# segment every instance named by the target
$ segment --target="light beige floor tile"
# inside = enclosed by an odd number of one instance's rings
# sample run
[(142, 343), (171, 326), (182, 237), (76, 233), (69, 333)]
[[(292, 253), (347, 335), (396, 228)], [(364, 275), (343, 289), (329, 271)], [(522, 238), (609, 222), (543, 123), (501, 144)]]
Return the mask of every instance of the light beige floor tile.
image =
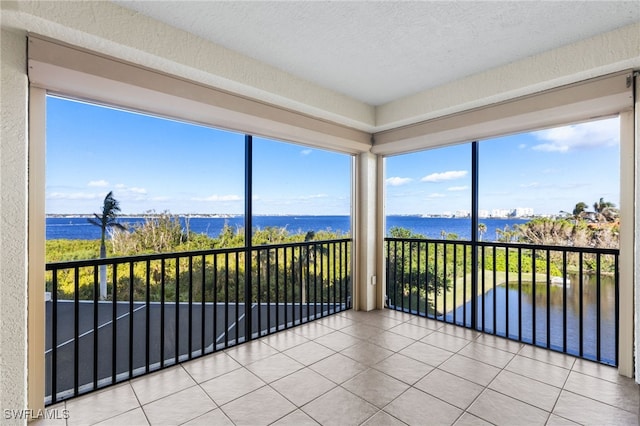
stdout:
[(268, 425), (294, 411), (296, 407), (270, 387), (263, 387), (231, 402), (221, 407), (224, 412), (232, 421), (236, 425)]
[(355, 395), (340, 387), (337, 387), (302, 407), (302, 410), (319, 423), (326, 426), (337, 425), (335, 426), (358, 425), (370, 417), (378, 411), (376, 407)]
[(149, 425), (149, 423), (142, 408), (137, 408), (135, 409), (111, 418), (96, 424), (96, 426), (116, 426), (127, 425), (138, 426)]
[(410, 425), (421, 425), (426, 424), (427, 418), (429, 424), (438, 425), (451, 425), (462, 414), (461, 410), (434, 397), (414, 388), (412, 388), (403, 394), (386, 406), (384, 410), (404, 422)]
[(409, 388), (408, 384), (404, 383), (374, 369), (369, 369), (342, 384), (344, 388), (359, 396), (370, 403), (380, 408), (383, 407)]
[(226, 350), (225, 352), (240, 364), (245, 365), (261, 360), (278, 352), (276, 349), (259, 340), (238, 345)]
[(272, 382), (292, 373), (304, 367), (302, 364), (287, 356), (281, 353), (276, 354), (250, 364), (246, 368), (261, 379), (267, 383)]
[(395, 354), (372, 366), (376, 369), (390, 376), (409, 384), (413, 384), (419, 380), (435, 368), (432, 366), (405, 356), (400, 354)]
[(535, 380), (538, 380), (553, 386), (562, 388), (567, 380), (570, 370), (559, 367), (529, 358), (517, 355), (505, 368), (506, 370), (511, 371)]
[(484, 420), (465, 411), (456, 422), (453, 426), (491, 426), (491, 423), (487, 422)]
[(482, 333), (468, 328), (451, 324), (444, 324), (436, 330), (440, 332), (469, 340), (474, 340), (483, 335)]
[(468, 380), (483, 386), (488, 385), (500, 371), (498, 368), (480, 362), (460, 355), (454, 355), (438, 367), (440, 369)]
[(546, 426), (573, 426), (580, 425), (577, 423), (559, 416), (554, 414), (551, 414), (548, 421), (547, 420)]
[(290, 330), (278, 332), (262, 338), (261, 341), (276, 349), (280, 351), (284, 351), (304, 343), (308, 342), (310, 340), (303, 336)]
[(271, 386), (297, 406), (301, 406), (309, 402), (319, 396), (335, 387), (335, 383), (326, 378), (314, 371), (308, 368), (304, 368), (294, 373), (275, 382), (271, 383)]
[(367, 366), (371, 366), (392, 355), (393, 352), (376, 345), (367, 342), (363, 342), (348, 348), (340, 352), (340, 353), (353, 359), (358, 362)]
[(345, 349), (349, 347), (362, 342), (360, 339), (340, 331), (336, 331), (334, 332), (318, 338), (314, 340), (316, 342), (335, 351), (340, 351)]
[(334, 382), (340, 384), (361, 372), (367, 369), (368, 367), (348, 357), (341, 354), (335, 354), (316, 363), (311, 365), (310, 368)]
[(198, 384), (203, 382), (227, 373), (236, 369), (241, 368), (240, 364), (224, 352), (221, 352), (202, 357), (182, 364), (183, 367)]
[(384, 348), (392, 351), (397, 352), (410, 345), (414, 343), (414, 340), (397, 334), (386, 331), (379, 334), (371, 336), (368, 341)]
[(391, 309), (383, 309), (381, 310), (380, 311), (380, 315), (386, 316), (403, 322), (406, 322), (416, 318), (416, 315)]
[(300, 409), (299, 409), (289, 414), (272, 424), (274, 426), (316, 426), (320, 425)]
[(449, 373), (435, 369), (413, 386), (419, 389), (446, 402), (464, 410), (471, 404), (484, 389), (484, 387)]
[(564, 418), (569, 419), (580, 424), (599, 426), (612, 425), (610, 426), (633, 425), (638, 425), (638, 413), (631, 413), (627, 411), (563, 390), (555, 407), (553, 413)]
[(576, 358), (572, 356), (538, 347), (531, 345), (523, 345), (522, 349), (517, 353), (519, 355), (531, 358), (543, 362), (568, 369), (572, 368), (576, 360)]
[(93, 424), (118, 415), (139, 407), (140, 405), (129, 382), (123, 384), (114, 386), (101, 391), (96, 392), (67, 401), (66, 406), (69, 416), (66, 423), (71, 426), (76, 425)]
[(628, 386), (621, 385), (576, 372), (572, 370), (564, 388), (566, 390), (631, 412), (638, 413), (640, 408), (640, 391), (638, 385)]
[(433, 332), (433, 330), (429, 329), (419, 326), (408, 323), (403, 323), (389, 329), (389, 331), (400, 335), (406, 337), (416, 340), (420, 340)]
[(489, 386), (489, 388), (544, 410), (550, 412), (553, 408), (559, 396), (561, 389), (508, 371), (502, 371)]
[(620, 384), (633, 384), (636, 383), (632, 379), (619, 375), (617, 368), (582, 359), (576, 359), (573, 367), (573, 371), (592, 376)]
[(511, 340), (501, 337), (489, 334), (482, 334), (482, 333), (477, 336), (476, 341), (481, 344), (493, 347), (501, 350), (513, 353), (518, 353), (526, 345), (517, 341)]
[(469, 408), (468, 412), (497, 425), (503, 425), (508, 426), (521, 424), (534, 425), (545, 425), (550, 413), (489, 389), (483, 392)]
[(184, 426), (208, 426), (212, 425), (219, 426), (233, 426), (233, 424), (229, 418), (223, 413), (221, 409), (217, 408), (206, 413), (200, 416), (195, 418), (184, 424)]
[(366, 324), (386, 330), (399, 325), (404, 322), (401, 320), (394, 319), (384, 315), (368, 315), (364, 321)]
[(375, 327), (367, 324), (361, 323), (356, 323), (352, 325), (339, 330), (342, 332), (357, 338), (365, 340), (380, 333), (384, 331), (378, 327)]
[(320, 324), (315, 322), (311, 322), (298, 327), (293, 328), (292, 331), (312, 340), (327, 334), (331, 333), (336, 330)]
[(343, 316), (337, 315), (331, 315), (327, 317), (319, 320), (318, 321), (319, 324), (329, 327), (335, 330), (339, 330), (348, 326), (353, 325), (354, 321)]
[[(294, 359), (298, 362), (305, 365), (309, 365), (334, 354), (335, 351), (313, 341), (309, 341), (293, 348), (284, 351), (284, 354)], [(330, 336), (334, 333), (327, 335)]]
[(219, 406), (255, 390), (265, 385), (265, 382), (246, 369), (242, 368), (202, 383), (200, 386), (208, 393)]
[(143, 405), (179, 391), (196, 385), (196, 382), (180, 365), (165, 369), (157, 372), (137, 378), (131, 381), (131, 385), (141, 404)]
[(425, 328), (432, 330), (432, 331), (441, 329), (446, 323), (432, 319), (413, 315), (411, 319), (404, 321), (407, 323)]
[(365, 426), (403, 426), (407, 424), (398, 419), (383, 411), (379, 411), (379, 412), (369, 418), (366, 422), (361, 425)]
[[(59, 403), (46, 407), (43, 412), (34, 412), (33, 417), (35, 418), (27, 423), (32, 426), (66, 426), (69, 413), (66, 408), (66, 402)], [(6, 420), (10, 420), (6, 418), (7, 414), (11, 418), (11, 412), (2, 412), (0, 415), (4, 415), (0, 419), (4, 418)]]
[(420, 342), (416, 342), (402, 350), (399, 353), (435, 367), (439, 365), (451, 357), (453, 353), (437, 347)]
[(468, 357), (499, 368), (503, 368), (512, 360), (515, 355), (514, 353), (503, 351), (499, 349), (481, 344), (476, 342), (472, 342), (457, 353)]
[(147, 404), (142, 407), (151, 425), (174, 425), (186, 422), (216, 408), (215, 404), (199, 386), (195, 386)]
[(435, 332), (430, 334), (421, 340), (421, 342), (429, 344), (451, 352), (457, 352), (463, 348), (471, 343), (471, 341), (466, 339), (454, 336), (439, 332)]

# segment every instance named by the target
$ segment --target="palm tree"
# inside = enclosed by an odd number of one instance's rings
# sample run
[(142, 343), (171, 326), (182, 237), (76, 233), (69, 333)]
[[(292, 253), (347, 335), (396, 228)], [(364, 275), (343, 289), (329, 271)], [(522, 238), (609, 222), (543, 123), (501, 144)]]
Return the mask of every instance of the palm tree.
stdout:
[(573, 215), (576, 219), (577, 218), (586, 210), (587, 206), (587, 204), (583, 202), (578, 202), (573, 210)]
[(606, 201), (601, 197), (599, 201), (595, 202), (593, 206), (596, 214), (596, 218), (598, 222), (612, 222), (616, 220), (619, 214), (618, 210), (615, 208), (615, 204), (611, 202)]
[[(102, 215), (96, 214), (94, 213), (95, 218), (88, 218), (89, 223), (101, 227), (100, 259), (103, 259), (107, 257), (106, 252), (106, 247), (105, 242), (107, 229), (115, 227), (119, 229), (125, 230), (126, 228), (116, 221), (117, 213), (120, 212), (119, 202), (113, 197), (112, 190), (106, 196), (103, 203), (102, 211)], [(100, 265), (100, 297), (102, 300), (106, 299), (107, 293), (107, 270), (106, 265)]]
[(480, 223), (478, 226), (479, 238), (480, 241), (482, 241), (483, 234), (485, 234), (487, 230), (487, 228), (485, 224), (484, 223)]

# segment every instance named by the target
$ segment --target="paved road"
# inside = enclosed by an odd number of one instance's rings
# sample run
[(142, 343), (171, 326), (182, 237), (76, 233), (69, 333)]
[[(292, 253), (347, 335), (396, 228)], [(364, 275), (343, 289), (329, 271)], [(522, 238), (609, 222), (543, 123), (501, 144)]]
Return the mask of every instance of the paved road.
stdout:
[[(226, 310), (224, 303), (194, 303), (190, 306), (186, 303), (180, 303), (177, 310), (175, 303), (151, 303), (135, 302), (132, 309), (128, 302), (116, 302), (115, 322), (113, 302), (99, 302), (95, 311), (93, 302), (80, 302), (78, 306), (78, 339), (74, 338), (74, 303), (70, 301), (58, 301), (57, 305), (56, 386), (58, 393), (73, 389), (75, 373), (74, 359), (77, 341), (78, 361), (78, 387), (92, 386), (94, 370), (94, 343), (97, 344), (97, 372), (98, 382), (111, 381), (113, 374), (114, 329), (116, 362), (115, 373), (119, 381), (122, 376), (128, 376), (130, 370), (137, 376), (144, 371), (148, 357), (151, 370), (158, 369), (163, 358), (165, 366), (176, 363), (176, 353), (179, 362), (188, 359), (189, 351), (194, 356), (200, 355), (203, 347), (206, 354), (215, 348), (220, 349), (245, 340), (245, 304), (230, 303)], [(326, 315), (333, 312), (333, 306), (299, 305), (253, 304), (251, 309), (252, 325), (252, 335), (256, 338), (260, 329), (264, 335), (269, 330), (281, 329), (306, 320), (308, 309), (312, 319), (316, 316)], [(46, 394), (51, 396), (52, 352), (52, 304), (49, 300), (46, 305), (46, 363), (47, 381)], [(97, 333), (94, 329), (94, 319), (97, 319)], [(337, 310), (344, 309), (341, 305), (336, 305)], [(146, 338), (147, 330), (149, 334), (149, 345)], [(164, 337), (164, 345), (160, 344)]]

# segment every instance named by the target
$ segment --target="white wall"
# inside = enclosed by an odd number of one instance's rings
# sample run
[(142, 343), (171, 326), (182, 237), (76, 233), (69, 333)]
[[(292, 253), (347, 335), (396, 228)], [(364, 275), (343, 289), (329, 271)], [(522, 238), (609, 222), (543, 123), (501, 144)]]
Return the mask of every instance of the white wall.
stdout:
[[(22, 409), (26, 407), (27, 393), (27, 321), (27, 153), (27, 113), (28, 95), (26, 69), (26, 38), (24, 34), (14, 33), (2, 30), (0, 37), (1, 51), (1, 65), (0, 72), (2, 84), (0, 90), (1, 129), (0, 134), (0, 340), (0, 410), (9, 409)], [(9, 422), (1, 410), (2, 422)]]

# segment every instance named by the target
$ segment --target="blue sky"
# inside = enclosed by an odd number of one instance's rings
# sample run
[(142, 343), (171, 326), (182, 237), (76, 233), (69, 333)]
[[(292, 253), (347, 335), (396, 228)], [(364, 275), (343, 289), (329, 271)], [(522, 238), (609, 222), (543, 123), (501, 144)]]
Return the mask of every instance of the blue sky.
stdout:
[[(582, 201), (590, 206), (601, 197), (619, 206), (619, 118), (609, 119), (480, 141), (479, 146), (479, 208), (483, 210), (523, 208), (533, 208), (535, 214), (556, 214), (560, 211), (572, 211), (576, 203)], [(470, 210), (471, 184), (470, 174), (471, 144), (463, 144), (455, 146), (386, 158), (387, 193), (386, 206), (387, 214), (435, 214), (447, 211)]]
[[(57, 98), (49, 96), (47, 105), (46, 212), (50, 214), (97, 213), (107, 192), (112, 191), (121, 204), (123, 213), (136, 214), (151, 210), (178, 213), (219, 213), (242, 214), (244, 198), (244, 135)], [(619, 205), (619, 121), (616, 118), (501, 138), (480, 143), (480, 209), (531, 207), (537, 213), (556, 213), (560, 210), (571, 210), (577, 201), (584, 201), (591, 206), (600, 196)], [(254, 137), (254, 213), (259, 214), (312, 214), (345, 215), (350, 214), (351, 176), (351, 156)], [(386, 214), (423, 214), (470, 209), (470, 144), (463, 144), (444, 148), (386, 158)]]
[[(244, 135), (57, 98), (49, 97), (47, 103), (46, 208), (48, 214), (99, 212), (104, 196), (112, 190), (124, 213), (133, 214), (151, 210), (175, 213), (221, 213), (242, 214), (244, 209)], [(348, 215), (350, 211), (351, 156), (254, 137), (254, 214), (329, 214)]]

